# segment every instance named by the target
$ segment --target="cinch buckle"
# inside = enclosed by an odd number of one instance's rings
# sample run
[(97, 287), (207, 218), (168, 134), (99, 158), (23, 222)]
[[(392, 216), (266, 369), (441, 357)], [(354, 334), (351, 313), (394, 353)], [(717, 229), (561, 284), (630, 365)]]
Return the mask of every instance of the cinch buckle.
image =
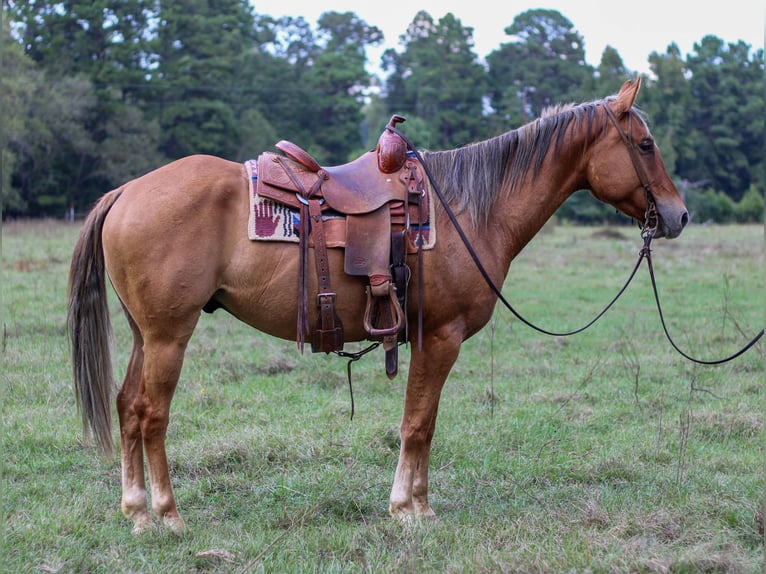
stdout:
[(332, 299), (332, 303), (334, 304), (337, 296), (337, 292), (323, 292), (321, 293), (317, 293), (317, 306), (321, 306), (323, 304), (321, 300), (324, 297), (329, 297)]

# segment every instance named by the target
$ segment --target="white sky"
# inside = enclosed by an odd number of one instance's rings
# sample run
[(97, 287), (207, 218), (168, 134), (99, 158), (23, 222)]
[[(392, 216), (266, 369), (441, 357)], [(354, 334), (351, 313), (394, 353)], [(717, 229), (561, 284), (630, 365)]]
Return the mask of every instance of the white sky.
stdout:
[(693, 45), (709, 34), (719, 37), (726, 43), (742, 40), (755, 49), (764, 47), (764, 19), (766, 15), (763, 0), (729, 0), (713, 3), (685, 0), (533, 0), (421, 0), (417, 3), (398, 0), (252, 0), (256, 13), (274, 16), (302, 16), (314, 27), (321, 13), (329, 11), (352, 12), (368, 23), (381, 29), (385, 36), (385, 46), (368, 53), (372, 66), (376, 68), (384, 48), (399, 48), (399, 38), (420, 9), (425, 10), (437, 21), (450, 11), (466, 27), (473, 27), (474, 52), (482, 58), (509, 39), (504, 32), (517, 15), (528, 10), (541, 8), (556, 10), (571, 21), (584, 40), (586, 61), (593, 66), (598, 66), (605, 46), (610, 45), (618, 51), (628, 69), (638, 72), (648, 72), (648, 55), (653, 52), (664, 53), (671, 42), (675, 41), (684, 57), (693, 50)]

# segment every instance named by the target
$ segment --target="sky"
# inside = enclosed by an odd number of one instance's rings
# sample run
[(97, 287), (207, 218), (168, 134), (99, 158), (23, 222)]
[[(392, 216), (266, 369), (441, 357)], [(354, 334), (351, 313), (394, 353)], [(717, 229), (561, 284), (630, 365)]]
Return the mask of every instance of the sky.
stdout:
[(635, 72), (649, 73), (648, 57), (651, 52), (664, 53), (671, 42), (675, 41), (684, 57), (693, 50), (693, 45), (709, 34), (719, 37), (727, 44), (742, 40), (755, 49), (764, 47), (764, 18), (766, 14), (762, 0), (728, 0), (712, 3), (684, 0), (550, 0), (539, 2), (527, 0), (421, 0), (417, 2), (403, 2), (399, 0), (252, 0), (256, 13), (274, 16), (301, 16), (314, 27), (320, 14), (327, 11), (352, 12), (371, 25), (377, 26), (385, 35), (385, 45), (367, 53), (372, 65), (377, 66), (384, 48), (400, 49), (399, 39), (419, 10), (425, 10), (437, 21), (450, 11), (464, 26), (473, 28), (474, 51), (482, 59), (509, 38), (504, 32), (518, 14), (531, 9), (554, 9), (570, 20), (584, 40), (586, 61), (595, 67), (599, 64), (604, 49), (608, 44), (617, 50), (627, 68)]

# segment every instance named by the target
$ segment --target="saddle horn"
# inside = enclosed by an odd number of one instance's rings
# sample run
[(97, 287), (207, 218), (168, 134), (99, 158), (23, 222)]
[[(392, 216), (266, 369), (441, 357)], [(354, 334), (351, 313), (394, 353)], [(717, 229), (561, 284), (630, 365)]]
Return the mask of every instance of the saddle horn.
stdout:
[(381, 172), (387, 174), (397, 173), (403, 166), (406, 160), (407, 146), (400, 136), (392, 131), (390, 128), (395, 128), (396, 124), (404, 122), (406, 118), (395, 114), (391, 118), (385, 129), (379, 138), (376, 151), (377, 151), (378, 167)]

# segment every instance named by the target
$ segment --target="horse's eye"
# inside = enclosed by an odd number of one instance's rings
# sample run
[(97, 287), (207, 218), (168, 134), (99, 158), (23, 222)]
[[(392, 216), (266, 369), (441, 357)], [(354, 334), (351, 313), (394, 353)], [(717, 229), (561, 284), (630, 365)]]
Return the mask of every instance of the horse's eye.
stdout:
[(638, 143), (639, 150), (643, 153), (649, 153), (653, 152), (654, 148), (654, 140), (651, 138), (647, 138)]

